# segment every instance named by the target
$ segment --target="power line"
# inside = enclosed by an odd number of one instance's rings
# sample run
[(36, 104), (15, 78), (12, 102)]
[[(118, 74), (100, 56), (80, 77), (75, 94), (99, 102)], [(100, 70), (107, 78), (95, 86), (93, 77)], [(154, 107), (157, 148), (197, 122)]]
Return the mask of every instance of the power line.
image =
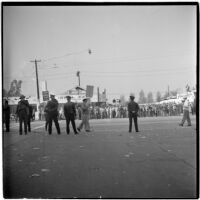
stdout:
[(69, 56), (73, 55), (77, 55), (82, 53), (86, 51), (87, 50), (90, 55), (91, 53), (91, 49), (83, 49), (83, 50), (76, 52), (68, 53), (64, 55), (55, 57), (47, 58), (48, 59), (43, 59), (43, 62), (49, 61), (50, 60), (57, 59)]

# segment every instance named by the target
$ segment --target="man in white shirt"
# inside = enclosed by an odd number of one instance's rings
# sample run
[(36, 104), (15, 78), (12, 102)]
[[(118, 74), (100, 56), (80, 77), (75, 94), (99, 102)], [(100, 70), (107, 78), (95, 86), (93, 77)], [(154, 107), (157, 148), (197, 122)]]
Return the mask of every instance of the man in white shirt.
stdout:
[(191, 127), (191, 122), (189, 114), (189, 110), (190, 104), (188, 99), (186, 98), (188, 97), (184, 97), (183, 102), (183, 117), (181, 123), (178, 125), (182, 126), (183, 126), (183, 125), (185, 121), (186, 119), (189, 127), (190, 125)]

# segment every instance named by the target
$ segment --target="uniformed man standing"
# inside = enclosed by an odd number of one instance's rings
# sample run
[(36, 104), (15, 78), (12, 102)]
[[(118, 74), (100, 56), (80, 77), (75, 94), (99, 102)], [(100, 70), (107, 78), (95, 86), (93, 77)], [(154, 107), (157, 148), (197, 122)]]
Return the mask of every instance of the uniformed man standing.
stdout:
[(9, 132), (10, 130), (10, 105), (9, 107), (8, 102), (7, 98), (4, 102), (3, 109), (3, 125), (5, 123), (6, 128), (6, 132)]
[(188, 97), (184, 97), (183, 102), (183, 117), (181, 123), (178, 125), (182, 126), (183, 126), (183, 125), (185, 121), (186, 119), (189, 127), (190, 125), (191, 127), (191, 122), (189, 114), (189, 108), (190, 104), (188, 99), (186, 98)]
[(139, 132), (138, 127), (137, 118), (138, 116), (139, 106), (134, 100), (135, 98), (132, 94), (130, 97), (130, 103), (129, 101), (128, 106), (129, 122), (129, 132), (132, 132), (132, 119), (134, 120), (135, 130), (137, 132)]
[(82, 121), (77, 129), (79, 132), (80, 132), (83, 127), (83, 125), (85, 126), (85, 130), (86, 132), (90, 132), (89, 116), (89, 108), (90, 106), (87, 98), (85, 98), (84, 100), (83, 98), (83, 103), (81, 107), (82, 114), (81, 112)]
[(70, 132), (70, 127), (69, 129), (70, 120), (75, 134), (79, 134), (78, 133), (76, 129), (75, 119), (76, 117), (76, 110), (75, 105), (72, 101), (71, 103), (71, 96), (66, 96), (67, 100), (67, 103), (64, 104), (64, 113), (66, 121), (66, 131), (68, 135)]
[(51, 100), (48, 101), (45, 109), (48, 114), (48, 129), (49, 135), (52, 134), (52, 121), (54, 121), (57, 131), (58, 134), (60, 134), (60, 127), (58, 121), (58, 102), (55, 98), (55, 95), (53, 94), (50, 95)]
[(23, 95), (21, 95), (20, 98), (21, 99), (18, 103), (16, 113), (18, 115), (19, 119), (19, 134), (22, 135), (22, 123), (24, 123), (24, 131), (26, 135), (27, 133), (27, 124), (29, 112), (29, 104), (27, 100), (25, 100), (25, 96)]
[(29, 112), (27, 120), (27, 123), (28, 131), (31, 132), (31, 121), (33, 117), (32, 113), (33, 111), (32, 107), (29, 103)]

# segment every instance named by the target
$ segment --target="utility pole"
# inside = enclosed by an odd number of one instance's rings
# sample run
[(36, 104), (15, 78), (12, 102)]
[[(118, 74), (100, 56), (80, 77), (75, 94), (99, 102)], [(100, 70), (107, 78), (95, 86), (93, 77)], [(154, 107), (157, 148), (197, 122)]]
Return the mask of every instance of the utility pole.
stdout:
[(169, 96), (169, 84), (168, 86), (168, 98)]
[(99, 87), (97, 87), (97, 98), (98, 104), (100, 100), (99, 95)]
[(42, 61), (40, 60), (36, 60), (36, 59), (32, 61), (29, 62), (34, 62), (35, 64), (36, 77), (36, 81), (37, 93), (37, 98), (38, 102), (37, 111), (39, 111), (38, 106), (39, 108), (40, 100), (39, 87), (38, 74), (37, 63)]
[[(77, 74), (76, 74), (78, 78), (78, 85), (80, 89), (80, 71), (77, 71)], [(79, 88), (78, 90), (78, 96), (79, 94)]]

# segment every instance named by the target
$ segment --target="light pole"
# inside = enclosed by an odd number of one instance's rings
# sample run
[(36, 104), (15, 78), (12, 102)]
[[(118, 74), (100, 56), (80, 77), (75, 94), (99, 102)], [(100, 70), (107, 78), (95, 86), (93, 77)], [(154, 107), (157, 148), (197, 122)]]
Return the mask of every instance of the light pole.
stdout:
[[(78, 80), (78, 85), (80, 89), (80, 71), (77, 71), (76, 76), (77, 74)], [(91, 49), (89, 49), (91, 48), (87, 49), (89, 55), (92, 53)], [(78, 54), (82, 53), (80, 52), (78, 53), (76, 54)], [(78, 90), (78, 95), (79, 93), (79, 88)]]

